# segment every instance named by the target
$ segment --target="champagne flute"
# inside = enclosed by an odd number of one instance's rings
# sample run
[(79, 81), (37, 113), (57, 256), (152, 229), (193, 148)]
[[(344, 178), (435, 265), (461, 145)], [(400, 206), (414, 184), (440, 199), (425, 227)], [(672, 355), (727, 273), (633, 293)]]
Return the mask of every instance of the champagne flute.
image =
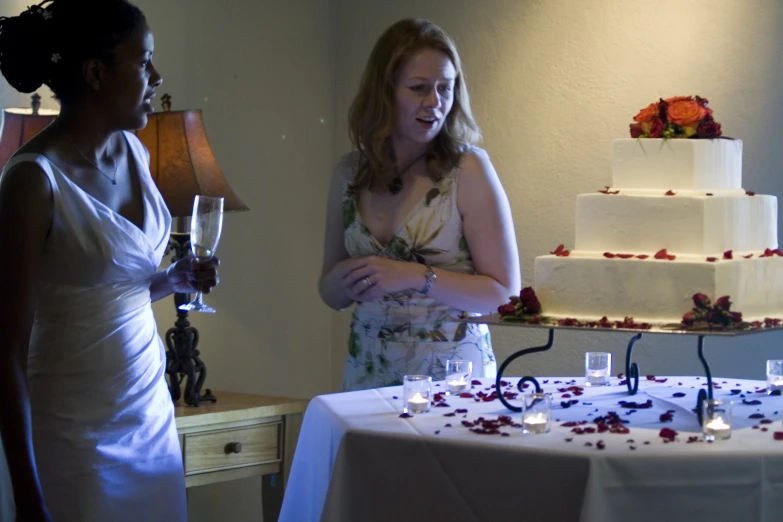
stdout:
[[(212, 258), (218, 245), (222, 230), (224, 198), (196, 195), (194, 201), (193, 210), (191, 218), (190, 239), (191, 251), (198, 261), (206, 261)], [(201, 291), (197, 291), (194, 299), (189, 303), (180, 305), (179, 309), (185, 311), (196, 311), (215, 314), (216, 310), (203, 302), (203, 296)]]

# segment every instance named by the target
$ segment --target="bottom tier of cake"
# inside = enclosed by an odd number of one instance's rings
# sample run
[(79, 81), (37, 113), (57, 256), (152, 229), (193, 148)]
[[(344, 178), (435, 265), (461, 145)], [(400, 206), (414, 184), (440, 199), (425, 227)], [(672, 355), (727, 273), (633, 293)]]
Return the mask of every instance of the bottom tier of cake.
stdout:
[(611, 320), (621, 320), (626, 317), (633, 317), (634, 321), (658, 324), (680, 322), (684, 314), (693, 308), (693, 294), (702, 293), (714, 301), (723, 296), (730, 296), (732, 311), (742, 312), (744, 321), (762, 320), (767, 317), (783, 318), (783, 257), (776, 256), (759, 258), (724, 260), (709, 263), (702, 258), (690, 260), (678, 258), (674, 260), (606, 258), (600, 255), (581, 254), (574, 252), (568, 257), (549, 255), (536, 258), (534, 289), (542, 306), (542, 314), (556, 318), (568, 317), (584, 320), (597, 320), (604, 316)]

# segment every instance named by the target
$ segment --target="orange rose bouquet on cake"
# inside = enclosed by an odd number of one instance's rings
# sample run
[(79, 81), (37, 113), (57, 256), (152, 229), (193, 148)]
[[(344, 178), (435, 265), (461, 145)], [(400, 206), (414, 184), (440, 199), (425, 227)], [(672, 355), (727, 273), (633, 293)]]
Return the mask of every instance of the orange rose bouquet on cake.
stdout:
[(662, 99), (641, 110), (634, 118), (635, 123), (630, 124), (630, 133), (632, 138), (677, 138), (706, 139), (722, 137), (721, 123), (716, 122), (713, 117), (713, 111), (708, 106), (708, 100), (699, 96), (677, 96), (672, 98)]

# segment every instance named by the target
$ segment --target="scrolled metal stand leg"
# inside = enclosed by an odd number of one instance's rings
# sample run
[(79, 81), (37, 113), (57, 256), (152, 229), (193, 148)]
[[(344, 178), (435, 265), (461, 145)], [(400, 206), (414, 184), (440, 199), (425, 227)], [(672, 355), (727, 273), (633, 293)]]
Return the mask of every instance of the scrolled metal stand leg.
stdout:
[(636, 363), (631, 363), (631, 355), (633, 346), (636, 341), (640, 340), (642, 336), (642, 332), (640, 332), (631, 339), (627, 347), (625, 363), (626, 379), (626, 383), (629, 395), (634, 395), (638, 392), (639, 378), (639, 369)]
[(698, 420), (700, 425), (703, 425), (702, 403), (707, 399), (713, 399), (713, 387), (711, 370), (703, 352), (704, 342), (704, 336), (700, 335), (698, 338), (698, 356), (705, 370), (707, 381), (707, 385), (706, 389), (700, 389), (697, 396), (697, 400), (696, 411)]
[[(516, 412), (520, 412), (522, 408), (509, 403), (503, 395), (501, 385), (502, 375), (509, 364), (521, 356), (531, 353), (545, 351), (551, 348), (553, 343), (554, 329), (550, 328), (548, 340), (547, 344), (542, 346), (524, 349), (517, 352), (508, 357), (501, 365), (498, 371), (495, 385), (497, 394), (499, 399), (504, 406), (510, 410)], [(524, 382), (530, 382), (534, 384), (537, 392), (541, 392), (541, 388), (537, 380), (531, 376), (524, 376), (519, 382), (517, 386), (520, 391), (522, 391)]]

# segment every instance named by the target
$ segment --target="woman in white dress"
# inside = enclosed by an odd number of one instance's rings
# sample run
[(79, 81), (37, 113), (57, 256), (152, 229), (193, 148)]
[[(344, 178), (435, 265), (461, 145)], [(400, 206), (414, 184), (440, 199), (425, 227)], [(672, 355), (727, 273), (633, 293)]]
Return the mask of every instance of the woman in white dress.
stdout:
[(142, 11), (124, 0), (50, 0), (29, 8), (19, 16), (0, 19), (0, 70), (8, 82), (19, 91), (29, 93), (46, 83), (60, 100), (61, 111), (55, 122), (23, 146), (5, 166), (0, 183), (0, 376), (0, 428), (14, 492), (17, 520), (66, 522), (187, 521), (183, 469), (171, 400), (164, 380), (165, 354), (152, 313), (151, 302), (176, 292), (209, 291), (217, 282), (217, 261), (197, 264), (191, 257), (179, 261), (165, 271), (157, 272), (168, 240), (171, 217), (150, 176), (148, 152), (130, 130), (144, 128), (161, 78), (152, 63), (154, 40)]

